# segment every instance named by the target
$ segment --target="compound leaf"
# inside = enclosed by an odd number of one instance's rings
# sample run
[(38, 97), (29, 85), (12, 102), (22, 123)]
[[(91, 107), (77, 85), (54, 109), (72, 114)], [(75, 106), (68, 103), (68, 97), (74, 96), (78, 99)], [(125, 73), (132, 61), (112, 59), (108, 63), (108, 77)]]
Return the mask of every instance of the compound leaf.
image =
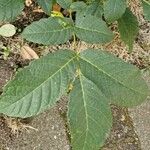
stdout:
[(87, 78), (97, 85), (105, 97), (107, 97), (110, 102), (118, 105), (127, 106), (133, 106), (139, 104), (144, 100), (146, 99), (148, 91), (147, 85), (141, 77), (141, 75), (139, 69), (132, 65), (127, 63), (116, 57), (106, 52), (95, 50), (88, 49), (88, 50), (82, 52), (80, 55), (79, 61), (81, 69), (82, 74)]
[(0, 21), (12, 21), (20, 14), (24, 7), (24, 0), (0, 0)]
[(129, 49), (129, 51), (132, 51), (133, 47), (133, 44), (135, 39), (137, 35), (139, 30), (138, 23), (136, 16), (134, 16), (132, 12), (128, 9), (126, 9), (126, 11), (122, 17), (118, 20), (118, 26), (121, 37), (121, 38), (124, 42), (124, 43), (128, 45)]
[(71, 38), (72, 34), (72, 26), (68, 20), (64, 18), (54, 17), (51, 17), (47, 19), (42, 19), (39, 21), (34, 22), (26, 28), (25, 29), (23, 32), (22, 37), (32, 42), (48, 45), (53, 44), (60, 44), (64, 43)]
[(51, 54), (50, 54), (38, 60), (34, 61), (27, 67), (21, 71), (18, 72), (14, 79), (8, 83), (4, 89), (4, 93), (1, 95), (0, 100), (0, 113), (3, 113), (9, 116), (26, 118), (31, 116), (36, 115), (43, 111), (47, 108), (53, 106), (66, 91), (67, 88), (70, 81), (74, 77), (75, 67), (74, 62), (75, 58), (75, 54), (71, 51), (67, 50), (62, 50), (55, 53)]
[(99, 148), (103, 145), (106, 138), (106, 136), (109, 132), (111, 128), (112, 124), (112, 119), (110, 107), (107, 100), (103, 95), (96, 85), (88, 79), (82, 75), (78, 77), (80, 78), (75, 81), (73, 90), (71, 93), (69, 103), (69, 109), (68, 116), (70, 125), (70, 129), (72, 137), (72, 144), (73, 150), (99, 150)]
[(126, 0), (109, 0), (105, 2), (104, 7), (104, 15), (107, 21), (112, 22), (113, 22), (119, 19), (125, 12), (127, 6), (126, 4)]
[(142, 0), (143, 8), (145, 18), (149, 21), (150, 21), (150, 0)]
[(37, 0), (38, 3), (44, 11), (46, 13), (47, 13), (49, 16), (52, 10), (52, 8), (54, 1), (54, 0)]
[(76, 18), (75, 32), (78, 38), (86, 42), (91, 43), (105, 43), (111, 41), (113, 37), (113, 34), (109, 29), (105, 23), (105, 22), (95, 16), (89, 15), (78, 15), (77, 20)]
[(73, 83), (73, 89), (71, 89), (69, 104), (68, 118), (69, 120), (72, 137), (72, 146), (74, 150), (98, 150), (103, 144), (112, 126), (112, 119), (110, 107), (110, 103), (111, 103), (123, 106), (133, 106), (141, 103), (148, 96), (148, 89), (146, 84), (141, 77), (140, 72), (136, 67), (130, 64), (126, 63), (120, 59), (106, 52), (101, 51), (99, 50), (89, 49), (80, 53), (76, 53), (66, 50), (62, 50), (48, 55), (38, 60), (34, 61), (22, 71), (18, 72), (14, 80), (10, 81), (6, 86), (3, 93), (0, 97), (0, 112), (9, 116), (26, 118), (38, 114), (48, 108), (53, 106), (66, 91), (68, 87), (70, 93), (70, 83)]

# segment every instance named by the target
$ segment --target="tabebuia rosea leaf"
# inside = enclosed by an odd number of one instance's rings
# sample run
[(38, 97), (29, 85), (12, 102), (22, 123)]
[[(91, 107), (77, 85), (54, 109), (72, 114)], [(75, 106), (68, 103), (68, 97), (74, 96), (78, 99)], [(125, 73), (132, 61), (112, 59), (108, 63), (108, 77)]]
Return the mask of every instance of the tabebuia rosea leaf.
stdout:
[(72, 12), (77, 11), (75, 12), (81, 11), (87, 7), (86, 3), (82, 1), (76, 1), (78, 2), (73, 2), (70, 6), (71, 11), (74, 11)]
[(88, 15), (80, 14), (82, 15), (78, 15), (76, 19), (75, 28), (75, 33), (79, 39), (89, 43), (105, 43), (111, 41), (113, 37), (113, 34), (107, 26), (105, 22), (101, 19), (96, 17), (97, 16)]
[(129, 52), (131, 52), (133, 48), (133, 44), (136, 37), (139, 31), (138, 22), (136, 16), (127, 8), (125, 13), (124, 14), (118, 21), (118, 26), (121, 38), (124, 42), (124, 43), (128, 45), (129, 49)]
[(58, 44), (62, 44), (69, 40), (71, 38), (72, 34), (72, 23), (71, 25), (70, 19), (64, 18), (55, 17), (51, 17), (49, 18), (41, 19), (41, 20), (33, 22), (32, 24), (26, 27), (22, 34), (23, 38), (27, 39), (29, 41), (41, 44), (47, 45), (54, 44), (52, 45)]
[(0, 0), (0, 21), (12, 21), (20, 14), (21, 14), (22, 11), (24, 7), (24, 0)]
[(72, 0), (56, 0), (57, 2), (62, 8), (69, 9), (70, 5), (72, 4)]
[(54, 106), (61, 96), (66, 92), (68, 85), (74, 76), (75, 68), (74, 59), (75, 61), (75, 54), (71, 51), (66, 50), (62, 50), (57, 53), (50, 54), (38, 60), (33, 61), (30, 65), (17, 73), (14, 80), (10, 81), (7, 85), (4, 90), (4, 92), (0, 98), (0, 112), (1, 112), (9, 116), (21, 117), (24, 118), (39, 114), (41, 112), (45, 110), (46, 108)]
[(109, 22), (113, 22), (119, 19), (125, 12), (127, 6), (126, 1), (127, 0), (107, 0), (104, 4), (104, 15), (107, 21)]
[(95, 1), (88, 5), (82, 1), (78, 1), (73, 3), (72, 3), (70, 7), (70, 8), (72, 11), (76, 11), (77, 13), (81, 13), (83, 15), (87, 15), (85, 16), (90, 15), (95, 16), (99, 18), (102, 18), (103, 12), (103, 7), (100, 1)]
[(2, 95), (0, 97), (0, 112), (9, 116), (26, 118), (38, 114), (48, 108), (54, 106), (63, 94), (68, 93), (69, 84), (73, 87), (69, 93), (68, 120), (69, 126), (71, 133), (71, 141), (73, 150), (98, 150), (103, 145), (105, 140), (111, 129), (112, 123), (112, 116), (110, 106), (110, 104), (116, 104), (122, 106), (135, 106), (145, 100), (148, 94), (148, 89), (146, 83), (142, 78), (139, 69), (104, 51), (91, 49), (87, 49), (87, 50), (77, 53), (70, 50), (61, 50), (43, 57), (38, 60), (32, 62), (29, 66), (18, 72), (14, 79), (7, 84)]
[(147, 86), (141, 76), (140, 70), (136, 67), (132, 65), (127, 63), (107, 52), (89, 49), (85, 51), (83, 51), (80, 55), (79, 61), (80, 65), (80, 68), (83, 75), (97, 85), (102, 93), (106, 96), (110, 103), (111, 103), (123, 106), (133, 106), (139, 104), (146, 98), (147, 94)]
[(103, 6), (101, 1), (95, 1), (93, 2), (86, 7), (85, 12), (83, 9), (83, 11), (85, 15), (90, 15), (88, 14), (95, 16), (99, 18), (102, 18), (104, 11)]
[(112, 119), (111, 110), (107, 99), (100, 90), (97, 86), (97, 85), (93, 83), (90, 79), (86, 78), (84, 75), (80, 74), (78, 78), (76, 79), (73, 90), (71, 93), (69, 103), (69, 107), (68, 116), (70, 127), (71, 135), (72, 139), (71, 137), (72, 142), (71, 142), (73, 150), (99, 150), (100, 146), (102, 146), (107, 136), (110, 131), (112, 124)]
[(150, 0), (142, 0), (143, 10), (145, 18), (149, 21), (150, 21)]
[(46, 13), (49, 15), (51, 14), (53, 4), (55, 3), (55, 0), (37, 0), (38, 3), (44, 11)]

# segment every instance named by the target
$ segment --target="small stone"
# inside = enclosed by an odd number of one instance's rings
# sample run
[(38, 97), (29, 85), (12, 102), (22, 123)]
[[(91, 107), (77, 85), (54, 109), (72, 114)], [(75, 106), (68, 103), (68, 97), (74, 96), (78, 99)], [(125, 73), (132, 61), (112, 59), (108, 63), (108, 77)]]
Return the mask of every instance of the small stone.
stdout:
[(54, 136), (54, 139), (57, 139), (57, 136)]
[(52, 126), (52, 130), (54, 130), (54, 128), (56, 127)]
[(120, 136), (122, 135), (118, 134), (118, 138), (122, 137)]
[(122, 115), (120, 120), (123, 122), (124, 120), (125, 122), (125, 117), (126, 116)]

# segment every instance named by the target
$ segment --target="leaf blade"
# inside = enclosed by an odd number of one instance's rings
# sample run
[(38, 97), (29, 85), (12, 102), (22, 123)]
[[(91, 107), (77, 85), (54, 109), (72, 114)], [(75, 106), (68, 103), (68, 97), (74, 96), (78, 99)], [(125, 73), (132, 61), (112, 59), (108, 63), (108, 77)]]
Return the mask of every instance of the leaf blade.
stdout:
[(143, 0), (142, 1), (143, 9), (145, 18), (149, 21), (150, 21), (150, 1), (148, 0), (149, 1)]
[(72, 2), (72, 0), (56, 0), (59, 5), (63, 8), (65, 9), (69, 9), (70, 6)]
[(132, 12), (128, 9), (127, 9), (125, 13), (118, 21), (118, 26), (121, 37), (121, 38), (124, 42), (124, 43), (128, 45), (129, 49), (129, 52), (131, 52), (133, 48), (133, 44), (136, 37), (139, 31), (138, 22), (136, 16), (134, 16)]
[[(64, 19), (59, 18), (51, 17), (47, 19), (42, 19), (39, 21), (34, 22), (25, 29), (22, 34), (23, 38), (24, 38), (32, 42), (33, 42), (46, 45), (54, 44), (62, 44), (69, 40), (71, 38), (72, 34), (72, 26), (69, 21)], [(65, 23), (65, 27), (64, 25)]]
[(62, 94), (64, 94), (67, 88), (69, 83), (72, 79), (74, 75), (75, 64), (74, 63), (75, 59), (75, 55), (73, 52), (66, 50), (62, 50), (60, 51), (59, 51), (54, 54), (50, 54), (38, 60), (34, 61), (27, 67), (21, 71), (17, 74), (14, 80), (10, 81), (10, 83), (4, 88), (4, 92), (0, 98), (0, 109), (1, 113), (3, 113), (9, 116), (21, 117), (24, 118), (39, 114), (41, 112), (47, 108), (48, 107), (52, 107), (59, 99)]
[(106, 99), (102, 94), (98, 88), (91, 81), (84, 77), (84, 76), (80, 75), (79, 80), (78, 78), (75, 82), (75, 86), (72, 92), (71, 93), (69, 103), (69, 108), (68, 117), (70, 122), (70, 126), (72, 137), (72, 145), (73, 149), (84, 150), (92, 150), (90, 149), (98, 150), (102, 145), (104, 142), (106, 138), (106, 134), (108, 134), (111, 128), (112, 124), (112, 119), (110, 107)]
[(119, 19), (125, 12), (127, 6), (126, 4), (126, 0), (109, 0), (105, 2), (104, 7), (104, 15), (107, 21), (112, 22), (113, 22)]
[(141, 103), (142, 101), (146, 99), (148, 91), (147, 85), (146, 84), (142, 78), (140, 72), (137, 68), (130, 64), (126, 63), (118, 58), (117, 58), (112, 55), (102, 51), (89, 49), (81, 53), (80, 62), (81, 71), (86, 78), (87, 78), (97, 85), (104, 95), (109, 99), (110, 103), (111, 103), (123, 106), (130, 106), (128, 107), (134, 106)]
[(100, 1), (95, 1), (93, 2), (89, 5), (87, 7), (83, 13), (86, 15), (89, 14), (93, 15), (99, 18), (102, 18), (104, 12), (102, 2)]
[(54, 1), (54, 0), (37, 0), (38, 3), (44, 11), (46, 13), (47, 13), (49, 16), (52, 10), (52, 8)]
[(86, 3), (82, 1), (76, 1), (78, 2), (73, 2), (70, 6), (71, 11), (77, 11), (75, 12), (80, 11), (81, 11), (85, 8), (87, 7)]
[(99, 19), (95, 16), (89, 15), (85, 16), (83, 15), (79, 15), (77, 18), (75, 28), (75, 32), (78, 38), (86, 42), (91, 43), (104, 43), (108, 42), (113, 39), (113, 34), (106, 25), (105, 22), (100, 19)]
[(4, 0), (0, 0), (0, 21), (12, 21), (20, 14), (24, 7), (24, 0), (7, 0), (9, 1)]

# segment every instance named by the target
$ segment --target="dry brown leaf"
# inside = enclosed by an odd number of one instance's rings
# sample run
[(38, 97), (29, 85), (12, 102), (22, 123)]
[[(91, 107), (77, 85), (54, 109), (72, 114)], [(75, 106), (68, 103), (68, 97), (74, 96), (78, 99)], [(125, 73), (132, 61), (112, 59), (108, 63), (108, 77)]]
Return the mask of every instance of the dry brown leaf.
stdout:
[(40, 8), (39, 7), (36, 9), (32, 11), (34, 12), (41, 13), (45, 12)]
[(39, 57), (35, 52), (33, 49), (28, 46), (23, 46), (21, 49), (21, 50), (20, 54), (23, 59), (25, 60), (29, 59), (27, 60), (35, 59), (39, 59)]

